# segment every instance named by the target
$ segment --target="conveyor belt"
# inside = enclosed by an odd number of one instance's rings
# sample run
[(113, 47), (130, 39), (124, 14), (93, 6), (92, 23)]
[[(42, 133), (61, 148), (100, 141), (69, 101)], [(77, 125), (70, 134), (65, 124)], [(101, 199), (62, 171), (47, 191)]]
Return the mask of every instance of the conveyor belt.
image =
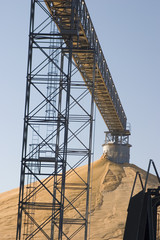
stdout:
[[(72, 36), (73, 41), (72, 52), (74, 60), (87, 86), (91, 93), (91, 85), (93, 82), (93, 71), (95, 68), (95, 87), (94, 100), (107, 126), (110, 131), (119, 132), (125, 132), (126, 128), (126, 123), (127, 119), (121, 103), (117, 92), (104, 56), (97, 36), (84, 0), (48, 0), (44, 0), (49, 10), (53, 17), (53, 19), (57, 25), (60, 32), (67, 46), (68, 38)], [(74, 15), (74, 22), (70, 23), (73, 18), (73, 15), (71, 19), (71, 13), (75, 14)], [(74, 7), (74, 11), (70, 10)], [(95, 60), (95, 66), (94, 63), (94, 58)], [(75, 4), (73, 7), (73, 3)]]

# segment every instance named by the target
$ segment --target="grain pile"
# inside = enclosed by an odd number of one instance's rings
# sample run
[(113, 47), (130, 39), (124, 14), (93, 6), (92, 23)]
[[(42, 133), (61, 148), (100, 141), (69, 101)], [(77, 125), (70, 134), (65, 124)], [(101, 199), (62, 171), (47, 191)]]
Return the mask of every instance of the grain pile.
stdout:
[[(122, 240), (126, 218), (127, 210), (128, 205), (132, 187), (136, 172), (139, 171), (142, 175), (144, 181), (146, 173), (134, 165), (130, 164), (122, 164), (120, 165), (113, 163), (106, 159), (106, 156), (102, 156), (101, 158), (93, 163), (92, 192), (91, 196), (90, 233), (90, 240)], [(18, 193), (18, 189), (13, 189), (13, 190), (0, 194), (0, 239), (3, 240), (15, 239), (16, 229), (17, 213)], [(152, 187), (157, 186), (157, 181), (155, 176), (150, 175), (149, 179), (149, 183), (148, 187)], [(83, 198), (80, 198), (76, 204), (82, 212), (84, 211), (83, 206)], [(76, 171), (81, 175), (87, 171), (87, 167), (83, 166)], [(74, 182), (78, 180), (71, 173), (70, 178), (70, 182)], [(82, 236), (78, 235), (78, 236), (73, 239), (77, 240), (81, 240)], [(140, 184), (138, 183), (135, 192), (140, 190)], [(71, 226), (67, 226), (67, 231), (69, 234), (71, 230)], [(45, 198), (43, 190), (41, 193), (41, 198)], [(69, 195), (74, 194), (68, 190), (66, 194)], [(71, 216), (72, 212), (66, 213)]]

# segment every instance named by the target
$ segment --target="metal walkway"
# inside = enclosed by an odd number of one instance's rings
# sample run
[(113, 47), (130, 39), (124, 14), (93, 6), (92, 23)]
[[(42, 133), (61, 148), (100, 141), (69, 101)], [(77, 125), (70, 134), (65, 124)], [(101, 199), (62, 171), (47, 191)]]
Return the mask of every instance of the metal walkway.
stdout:
[[(121, 103), (117, 92), (110, 72), (108, 67), (101, 47), (88, 11), (85, 3), (83, 0), (79, 0), (74, 4), (79, 6), (74, 12), (75, 18), (77, 22), (73, 31), (69, 30), (74, 28), (73, 27), (70, 20), (72, 7), (71, 4), (72, 1), (68, 0), (59, 0), (49, 1), (45, 0), (46, 4), (54, 20), (57, 25), (62, 36), (67, 45), (67, 40), (68, 34), (72, 34), (73, 44), (73, 57), (76, 64), (87, 86), (90, 91), (90, 85), (93, 80), (93, 63), (94, 53), (96, 53), (95, 75), (95, 86), (94, 99), (97, 106), (109, 130), (109, 131), (124, 132), (126, 131), (126, 116)], [(82, 53), (82, 49), (84, 50)]]

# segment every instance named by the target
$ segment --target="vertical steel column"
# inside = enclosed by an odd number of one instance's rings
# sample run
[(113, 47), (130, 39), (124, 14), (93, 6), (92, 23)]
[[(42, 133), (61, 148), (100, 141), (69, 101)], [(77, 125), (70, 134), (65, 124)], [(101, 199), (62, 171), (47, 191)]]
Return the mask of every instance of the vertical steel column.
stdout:
[(93, 78), (91, 100), (91, 106), (90, 121), (90, 125), (89, 142), (89, 148), (88, 165), (87, 188), (86, 206), (86, 216), (85, 231), (85, 235), (84, 239), (87, 240), (88, 238), (88, 224), (89, 209), (90, 211), (89, 206), (90, 188), (90, 183), (91, 173), (90, 175), (91, 169), (92, 152), (93, 142), (93, 129), (94, 111), (94, 99), (95, 83), (95, 79), (96, 73), (95, 75), (96, 67), (95, 68), (96, 60), (96, 55), (94, 52), (93, 69)]
[[(27, 144), (28, 126), (28, 121), (26, 117), (28, 115), (29, 111), (30, 92), (30, 76), (32, 65), (32, 46), (33, 44), (31, 36), (29, 37), (28, 56), (27, 72), (26, 91), (25, 102), (24, 121), (23, 137), (22, 152), (21, 168), (20, 181), (19, 199), (18, 210), (17, 227), (16, 238), (17, 240), (19, 239), (20, 240), (21, 238), (22, 219), (22, 210), (23, 206), (22, 205), (24, 194), (24, 189), (25, 171), (24, 160), (27, 153)], [(30, 17), (30, 22), (29, 33), (30, 35), (34, 28), (34, 21), (35, 5), (35, 1), (33, 0), (31, 0)]]
[[(58, 102), (58, 119), (56, 135), (56, 147), (55, 160), (56, 158), (55, 165), (55, 172), (53, 188), (53, 193), (55, 197), (54, 199), (53, 197), (53, 216), (55, 216), (56, 212), (56, 207), (55, 209), (56, 201), (55, 201), (57, 190), (56, 192), (57, 184), (58, 164), (58, 157), (60, 153), (59, 154), (60, 150), (59, 148), (60, 140), (60, 114), (62, 106), (62, 78), (63, 76), (61, 71), (60, 75), (60, 79), (59, 90), (58, 90), (59, 92), (58, 97), (59, 95)], [(51, 240), (52, 240), (56, 239), (54, 237), (55, 224), (54, 226), (55, 219), (52, 219), (51, 226)], [(60, 68), (63, 69), (64, 65), (64, 59), (63, 52), (61, 52), (61, 59)]]
[[(66, 110), (65, 117), (65, 127), (64, 140), (63, 155), (63, 159), (62, 176), (61, 195), (61, 200), (60, 198), (61, 205), (60, 212), (59, 229), (59, 233), (58, 240), (62, 240), (63, 232), (63, 223), (64, 205), (65, 188), (66, 174), (66, 169), (67, 155), (68, 149), (67, 151), (68, 145), (68, 136), (69, 118), (69, 111), (70, 101), (71, 83), (72, 65), (72, 56), (73, 42), (72, 35), (69, 35), (68, 47), (69, 49), (68, 65), (67, 82), (67, 90), (66, 103), (65, 112)], [(75, 5), (76, 0), (72, 0), (71, 3), (71, 9), (70, 28), (71, 33), (74, 29), (74, 11), (76, 6)]]

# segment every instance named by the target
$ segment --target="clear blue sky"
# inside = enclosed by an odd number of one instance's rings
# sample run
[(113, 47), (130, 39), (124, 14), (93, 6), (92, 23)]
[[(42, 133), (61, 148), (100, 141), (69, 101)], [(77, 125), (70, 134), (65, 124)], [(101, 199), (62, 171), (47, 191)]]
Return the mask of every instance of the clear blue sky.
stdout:
[[(150, 158), (154, 159), (158, 168), (160, 168), (160, 135), (160, 111), (159, 107), (160, 99), (160, 82), (159, 78), (160, 62), (160, 0), (155, 0), (86, 0), (87, 5), (99, 39), (117, 89), (128, 119), (132, 127), (132, 135), (129, 142), (132, 144), (131, 153), (131, 162), (139, 166), (146, 170)], [(0, 111), (1, 115), (0, 122), (0, 161), (1, 165), (0, 170), (0, 192), (6, 191), (19, 186), (20, 167), (23, 124), (24, 101), (26, 74), (28, 43), (28, 35), (30, 0), (16, 0), (12, 1), (1, 1), (0, 27), (1, 31), (0, 46), (0, 84)], [(97, 110), (96, 129), (95, 154), (95, 159), (98, 159), (102, 154), (102, 145), (104, 141), (104, 132), (106, 128)]]

